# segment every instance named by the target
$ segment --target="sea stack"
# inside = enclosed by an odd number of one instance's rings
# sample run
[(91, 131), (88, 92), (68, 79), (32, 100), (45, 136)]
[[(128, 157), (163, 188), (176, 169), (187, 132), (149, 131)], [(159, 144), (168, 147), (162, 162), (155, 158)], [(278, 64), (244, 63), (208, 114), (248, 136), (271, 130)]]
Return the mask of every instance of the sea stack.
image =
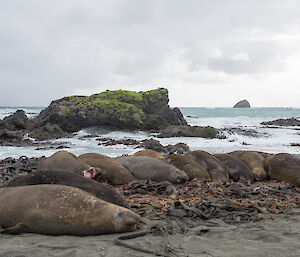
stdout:
[(235, 104), (233, 108), (251, 108), (250, 103), (246, 100), (243, 100), (239, 101), (239, 102)]

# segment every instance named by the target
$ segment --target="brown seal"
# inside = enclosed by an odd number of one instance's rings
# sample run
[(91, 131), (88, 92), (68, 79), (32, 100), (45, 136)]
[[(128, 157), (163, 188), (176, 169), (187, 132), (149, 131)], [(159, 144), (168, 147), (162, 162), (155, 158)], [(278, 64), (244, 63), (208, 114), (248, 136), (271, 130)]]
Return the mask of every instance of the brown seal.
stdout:
[(117, 205), (122, 206), (127, 208), (128, 205), (124, 198), (115, 190), (102, 184), (102, 183), (81, 176), (70, 172), (60, 171), (46, 171), (38, 171), (32, 172), (26, 175), (18, 176), (10, 180), (1, 187), (11, 187), (32, 185), (43, 184), (55, 184), (71, 186), (82, 189), (83, 190), (103, 200)]
[(252, 173), (251, 172), (247, 165), (239, 159), (232, 155), (226, 154), (215, 154), (214, 156), (226, 167), (229, 174), (229, 177), (233, 179), (233, 180), (237, 182), (238, 181), (242, 178), (244, 178), (246, 180), (252, 181), (253, 179)]
[(121, 157), (115, 158), (118, 162), (129, 170), (134, 177), (138, 179), (150, 179), (154, 181), (162, 181), (166, 180), (172, 183), (179, 183), (188, 180), (188, 176), (186, 175), (184, 171), (178, 169), (174, 166), (168, 164), (163, 161), (156, 158), (145, 156), (130, 156), (128, 157)]
[(192, 159), (202, 166), (209, 173), (210, 177), (213, 181), (224, 182), (228, 181), (229, 180), (229, 176), (228, 172), (226, 168), (219, 160), (209, 153), (204, 151), (198, 150), (197, 151), (193, 151), (186, 154), (184, 155)]
[(208, 173), (202, 166), (192, 159), (187, 156), (186, 156), (179, 154), (173, 154), (169, 156), (168, 155), (167, 162), (173, 165), (179, 169), (184, 171), (188, 176), (190, 180), (194, 179), (195, 178), (199, 178), (210, 179), (210, 177)]
[(94, 178), (97, 180), (105, 180), (109, 182), (110, 184), (115, 185), (126, 184), (136, 179), (134, 179), (134, 178), (128, 170), (117, 162), (116, 160), (107, 156), (95, 153), (89, 153), (78, 156), (77, 159), (85, 163), (94, 167), (100, 168), (101, 171), (97, 177)]
[(66, 151), (58, 151), (48, 158), (47, 158), (38, 165), (37, 169), (40, 170), (47, 170), (66, 171), (75, 173), (84, 176), (84, 177), (91, 178), (95, 177), (98, 172), (99, 174), (99, 169), (94, 168), (91, 166), (81, 161), (76, 159), (76, 156)]
[(165, 160), (165, 157), (161, 154), (159, 152), (149, 149), (144, 149), (146, 150), (141, 150), (131, 155), (134, 156), (146, 156), (155, 158), (163, 160)]
[(264, 166), (269, 176), (273, 179), (290, 183), (300, 187), (300, 159), (297, 157), (291, 154), (285, 153), (280, 153), (271, 157), (266, 160)]
[[(103, 234), (111, 233), (126, 232), (134, 230), (141, 220), (139, 216), (130, 210), (104, 201), (80, 189), (68, 186), (60, 185), (35, 185), (33, 186), (27, 186), (0, 188), (0, 226), (4, 229), (0, 232), (14, 234), (30, 232), (35, 233), (53, 235), (72, 235), (81, 236)], [(9, 201), (6, 199), (14, 199)]]
[(258, 180), (262, 180), (266, 178), (267, 176), (267, 174), (264, 168), (264, 163), (265, 159), (264, 155), (260, 152), (252, 151), (235, 151), (228, 154), (235, 156), (246, 164), (250, 170), (252, 174), (254, 179)]

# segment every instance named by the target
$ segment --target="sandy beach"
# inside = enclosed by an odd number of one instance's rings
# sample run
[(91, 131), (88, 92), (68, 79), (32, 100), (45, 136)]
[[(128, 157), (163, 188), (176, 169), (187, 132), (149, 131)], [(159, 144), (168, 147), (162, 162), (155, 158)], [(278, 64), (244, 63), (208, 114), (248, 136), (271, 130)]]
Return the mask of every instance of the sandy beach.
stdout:
[[(281, 257), (296, 256), (300, 256), (300, 210), (298, 209), (291, 215), (285, 215), (263, 214), (261, 220), (257, 222), (234, 225), (227, 224), (218, 219), (205, 221), (200, 220), (194, 221), (185, 219), (185, 222), (193, 223), (195, 228), (185, 230), (181, 227), (184, 223), (179, 226), (175, 219), (172, 220), (173, 227), (172, 232), (167, 235), (155, 235), (151, 234), (135, 239), (127, 240), (127, 243), (142, 247), (148, 249), (156, 250), (160, 253), (164, 252), (165, 256), (212, 256), (216, 257), (249, 256), (276, 256)], [(108, 235), (82, 237), (66, 236), (49, 236), (33, 234), (24, 234), (20, 235), (0, 235), (0, 257), (14, 257), (29, 256), (33, 257), (48, 256), (59, 256), (63, 257), (76, 256), (104, 257), (131, 256), (135, 257), (150, 256), (154, 255), (131, 250), (121, 246), (114, 245), (113, 241), (118, 235), (114, 234)], [(154, 220), (147, 223), (159, 224), (163, 227), (166, 224), (164, 220)], [(168, 248), (170, 251), (168, 255)]]

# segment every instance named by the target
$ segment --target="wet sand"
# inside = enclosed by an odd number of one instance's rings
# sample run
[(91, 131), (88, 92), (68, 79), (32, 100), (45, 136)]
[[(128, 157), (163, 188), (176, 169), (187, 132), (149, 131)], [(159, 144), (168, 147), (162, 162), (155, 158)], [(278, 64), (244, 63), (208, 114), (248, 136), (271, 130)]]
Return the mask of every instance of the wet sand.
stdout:
[[(158, 250), (161, 254), (165, 249), (165, 256), (212, 256), (216, 257), (249, 256), (277, 257), (300, 256), (300, 214), (299, 209), (292, 215), (277, 214), (266, 214), (262, 215), (262, 220), (252, 223), (248, 223), (233, 225), (226, 224), (219, 220), (204, 221), (199, 219), (195, 221), (185, 219), (186, 224), (193, 225), (194, 228), (184, 229), (184, 222), (178, 224), (175, 219), (169, 222), (169, 228), (173, 227), (173, 233), (166, 233), (163, 235), (150, 234), (136, 239), (127, 240), (126, 243), (137, 245), (147, 249)], [(49, 236), (33, 234), (11, 235), (0, 235), (0, 257), (19, 257), (24, 256), (39, 257), (43, 256), (80, 257), (85, 256), (94, 257), (105, 256), (109, 257), (130, 256), (136, 257), (149, 256), (153, 255), (135, 251), (121, 246), (114, 245), (113, 240), (121, 234), (82, 237), (66, 236)], [(166, 223), (164, 219), (148, 221), (148, 223), (164, 225)], [(167, 249), (171, 249), (168, 255)]]

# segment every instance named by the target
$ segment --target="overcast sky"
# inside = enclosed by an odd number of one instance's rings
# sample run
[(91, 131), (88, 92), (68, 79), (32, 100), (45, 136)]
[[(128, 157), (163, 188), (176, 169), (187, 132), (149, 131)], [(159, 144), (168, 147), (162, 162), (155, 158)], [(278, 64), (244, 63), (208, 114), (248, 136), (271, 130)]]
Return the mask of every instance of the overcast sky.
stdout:
[(300, 0), (294, 0), (100, 0), (25, 0), (0, 0), (0, 106), (48, 106), (52, 100), (73, 94), (88, 95), (106, 90), (123, 89), (139, 91), (164, 87), (169, 88), (170, 106), (178, 106), (231, 107), (239, 100), (248, 99), (251, 105), (259, 107), (280, 106), (289, 106), (300, 107)]

